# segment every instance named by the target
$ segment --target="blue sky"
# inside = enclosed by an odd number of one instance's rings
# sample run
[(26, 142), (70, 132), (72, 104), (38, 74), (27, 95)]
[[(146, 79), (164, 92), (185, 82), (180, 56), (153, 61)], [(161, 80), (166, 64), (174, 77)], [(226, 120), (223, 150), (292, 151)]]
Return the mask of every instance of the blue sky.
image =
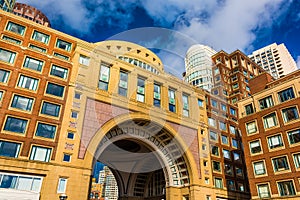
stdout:
[(120, 39), (138, 43), (157, 52), (164, 64), (166, 70), (180, 77), (184, 69), (183, 59), (186, 51), (190, 45), (197, 43), (208, 45), (218, 51), (223, 50), (229, 53), (238, 49), (248, 54), (255, 50), (272, 43), (285, 43), (300, 68), (300, 0), (294, 0), (181, 0), (59, 0), (16, 0), (22, 3), (26, 3), (37, 8), (47, 15), (51, 22), (53, 28), (90, 42), (97, 42), (109, 39)]

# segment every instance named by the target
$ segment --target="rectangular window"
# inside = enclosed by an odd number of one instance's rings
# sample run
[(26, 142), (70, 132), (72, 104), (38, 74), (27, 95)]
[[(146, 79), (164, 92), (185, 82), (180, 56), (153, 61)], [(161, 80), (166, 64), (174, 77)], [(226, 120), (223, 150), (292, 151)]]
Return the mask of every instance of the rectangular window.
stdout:
[(268, 115), (264, 117), (263, 116), (264, 128), (269, 128), (273, 127), (277, 125), (276, 114), (274, 113), (272, 113)]
[(227, 180), (226, 182), (228, 190), (234, 191), (235, 189), (235, 184), (233, 180)]
[(41, 113), (42, 114), (48, 115), (56, 117), (58, 117), (60, 112), (60, 108), (61, 106), (59, 105), (47, 102), (43, 102)]
[(239, 86), (239, 84), (237, 83), (233, 84), (232, 87), (233, 89), (237, 89)]
[(183, 109), (183, 116), (188, 117), (189, 115), (189, 108), (188, 95), (184, 94), (182, 95)]
[(218, 188), (223, 188), (223, 185), (222, 178), (215, 178), (214, 181), (215, 183), (215, 187)]
[(279, 148), (277, 147), (282, 147), (284, 145), (282, 139), (281, 135), (279, 134), (277, 135), (276, 135), (269, 137), (268, 137), (267, 141), (268, 139), (268, 144), (270, 149)]
[(223, 131), (227, 131), (226, 123), (220, 121), (219, 124), (219, 128)]
[(282, 110), (282, 112), (283, 118), (285, 123), (291, 121), (298, 119), (299, 119), (299, 116), (298, 111), (295, 105), (294, 107), (286, 108)]
[(67, 180), (66, 178), (59, 178), (58, 186), (57, 191), (57, 193), (65, 193), (66, 190)]
[(265, 165), (263, 161), (257, 161), (259, 162), (255, 162), (253, 163), (254, 171), (255, 175), (262, 175), (266, 174), (266, 172)]
[(199, 99), (198, 100), (198, 105), (199, 107), (203, 107), (203, 100)]
[(216, 126), (216, 120), (212, 118), (209, 117), (208, 120), (209, 126), (217, 127)]
[(296, 129), (298, 130), (295, 130), (287, 132), (288, 133), (288, 137), (290, 144), (295, 144), (300, 142), (300, 129)]
[(249, 104), (245, 106), (246, 115), (250, 115), (250, 114), (254, 113), (253, 105), (251, 104)]
[(45, 50), (47, 49), (43, 48), (30, 44), (29, 47), (30, 48), (36, 51), (38, 51), (44, 53), (47, 51)]
[(83, 65), (89, 66), (90, 58), (86, 56), (82, 55), (80, 55), (79, 59), (79, 63)]
[(273, 100), (271, 95), (269, 96), (264, 98), (260, 100), (259, 101), (260, 109), (262, 110), (266, 108), (272, 107), (274, 105)]
[(229, 150), (223, 149), (223, 157), (227, 159), (231, 159), (230, 152)]
[(120, 71), (119, 85), (118, 90), (118, 94), (123, 96), (127, 97), (128, 83), (128, 73), (124, 71)]
[(137, 101), (141, 102), (145, 102), (145, 79), (144, 79), (140, 77), (138, 77), (137, 82)]
[(275, 173), (276, 172), (286, 170), (290, 169), (289, 168), (289, 167), (288, 163), (287, 158), (286, 156), (282, 156), (282, 157), (273, 158), (272, 161)]
[(220, 162), (214, 161), (212, 162), (213, 166), (213, 170), (219, 172), (221, 172), (221, 166)]
[(63, 86), (48, 82), (46, 90), (46, 94), (54, 95), (55, 96), (59, 97), (63, 97), (64, 93), (64, 89), (65, 87)]
[(237, 176), (243, 177), (243, 172), (242, 168), (238, 167), (235, 167), (236, 175)]
[(13, 32), (20, 35), (24, 35), (25, 30), (25, 26), (20, 25), (12, 22), (9, 22), (7, 25), (6, 30)]
[(294, 161), (295, 165), (295, 166), (298, 170), (300, 167), (300, 153), (295, 153), (297, 154), (293, 154)]
[(64, 153), (63, 157), (63, 161), (66, 162), (70, 162), (71, 160), (71, 155), (69, 154)]
[(2, 101), (4, 92), (2, 91), (0, 91), (0, 103)]
[(226, 112), (227, 110), (227, 106), (225, 104), (221, 104), (221, 107), (222, 111)]
[(219, 156), (219, 147), (217, 146), (211, 146), (211, 151), (212, 155)]
[(280, 92), (278, 92), (279, 101), (282, 102), (284, 102), (290, 99), (296, 98), (295, 97), (295, 95), (292, 87), (287, 89), (286, 89)]
[(9, 117), (11, 116), (7, 117), (4, 128), (5, 131), (8, 131), (18, 133), (24, 134), (25, 133), (28, 121), (28, 120), (21, 119), (13, 117)]
[(234, 161), (239, 161), (240, 163), (241, 159), (241, 154), (237, 152), (233, 152), (233, 155)]
[(10, 72), (5, 70), (0, 69), (0, 82), (5, 83), (9, 82), (8, 81), (8, 77), (9, 79)]
[(260, 184), (262, 185), (257, 185), (258, 194), (260, 198), (269, 198), (271, 197), (270, 192), (269, 185), (267, 184)]
[(236, 128), (234, 126), (230, 125), (229, 127), (230, 129), (230, 133), (235, 135), (236, 133)]
[(67, 79), (68, 73), (68, 69), (64, 68), (54, 65), (52, 65), (50, 73), (50, 75), (58, 77), (63, 79)]
[(153, 98), (154, 96), (153, 101), (153, 105), (157, 107), (160, 107), (161, 105), (161, 86), (158, 84), (154, 83), (154, 91)]
[(236, 114), (236, 109), (232, 108), (230, 108), (230, 114), (236, 116), (237, 112)]
[(3, 36), (2, 39), (12, 43), (19, 44), (21, 44), (21, 41), (7, 36)]
[(42, 71), (43, 63), (45, 62), (29, 57), (26, 56), (25, 61), (23, 65), (24, 68), (28, 68), (33, 70), (41, 72)]
[(41, 137), (47, 138), (54, 139), (56, 132), (56, 126), (52, 125), (39, 122), (38, 123), (35, 135)]
[(18, 95), (15, 94), (12, 101), (11, 106), (11, 107), (26, 111), (31, 111), (33, 104), (33, 98), (29, 98)]
[(216, 100), (212, 99), (211, 100), (211, 104), (212, 106), (217, 108), (218, 106), (218, 104)]
[(56, 47), (64, 50), (69, 51), (71, 50), (71, 43), (64, 41), (60, 39), (57, 39), (56, 46)]
[(100, 69), (100, 76), (98, 86), (98, 88), (102, 90), (106, 90), (107, 92), (108, 88), (109, 79), (110, 77), (109, 78), (110, 75), (110, 68), (102, 63)]
[(37, 146), (33, 145), (35, 146), (32, 146), (30, 157), (30, 160), (41, 161), (45, 162), (49, 162), (51, 154), (52, 149), (50, 148), (43, 147)]
[(231, 164), (227, 163), (224, 163), (224, 171), (226, 175), (231, 175), (232, 177), (233, 173), (233, 170)]
[(71, 114), (71, 118), (77, 119), (78, 117), (78, 112), (76, 111), (72, 111)]
[(224, 135), (222, 135), (221, 138), (222, 143), (226, 145), (228, 145), (229, 144), (228, 137)]
[(254, 154), (262, 152), (262, 150), (261, 145), (259, 140), (254, 140), (256, 141), (253, 141), (249, 143), (251, 153)]
[(41, 42), (47, 44), (49, 41), (50, 36), (46, 34), (39, 32), (35, 30), (32, 36), (32, 38), (33, 40)]
[(0, 61), (1, 61), (13, 64), (16, 56), (16, 53), (0, 48)]
[(67, 60), (68, 62), (69, 58), (70, 57), (57, 53), (55, 51), (53, 55), (58, 58), (65, 60)]
[[(42, 180), (42, 178), (34, 176), (23, 175), (13, 174), (4, 173), (0, 173), (0, 188), (7, 189), (17, 190), (24, 191), (32, 191), (35, 193), (39, 193), (41, 188)], [(1, 178), (2, 176), (2, 180)]]
[(218, 140), (218, 136), (216, 132), (215, 134), (215, 132), (210, 130), (209, 132), (210, 134), (210, 140), (218, 141), (216, 140)]
[(169, 104), (169, 111), (174, 112), (176, 112), (176, 107), (175, 94), (175, 90), (170, 89), (168, 90)]
[(18, 82), (18, 87), (19, 87), (31, 90), (36, 91), (38, 86), (38, 81), (39, 83), (38, 79), (33, 78), (22, 75), (21, 75)]
[(248, 134), (251, 134), (257, 132), (256, 122), (255, 121), (251, 121), (253, 122), (246, 123), (246, 129)]
[(237, 140), (233, 138), (232, 139), (232, 147), (237, 148), (239, 148), (239, 144)]
[(72, 132), (68, 132), (67, 134), (67, 138), (70, 139), (74, 139), (75, 134)]
[(22, 146), (18, 143), (11, 142), (5, 141), (0, 141), (0, 156), (16, 158), (18, 157), (20, 150), (20, 146)]
[(276, 183), (278, 184), (279, 192), (280, 196), (289, 196), (296, 195), (296, 194), (293, 182), (294, 181), (290, 180), (288, 181), (284, 181)]
[(81, 94), (76, 92), (75, 93), (74, 98), (77, 99), (81, 99)]

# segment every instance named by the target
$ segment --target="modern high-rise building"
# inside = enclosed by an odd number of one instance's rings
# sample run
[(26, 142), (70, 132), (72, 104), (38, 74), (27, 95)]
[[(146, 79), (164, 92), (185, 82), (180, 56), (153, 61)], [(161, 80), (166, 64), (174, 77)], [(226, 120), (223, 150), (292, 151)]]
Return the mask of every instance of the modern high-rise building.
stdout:
[(12, 12), (15, 4), (15, 0), (0, 0), (0, 9), (1, 9), (8, 12)]
[(117, 200), (118, 198), (118, 186), (115, 178), (111, 170), (106, 166), (104, 166), (103, 171), (102, 169), (99, 173), (99, 184), (102, 185), (101, 197), (102, 197), (107, 200)]
[(198, 44), (195, 45), (191, 46), (186, 53), (185, 62), (185, 69), (186, 71), (184, 76), (184, 80), (189, 83), (196, 86), (197, 87), (210, 91), (213, 86), (212, 75), (212, 68), (213, 64), (210, 56), (215, 55), (216, 51), (209, 47), (204, 45)]
[(295, 200), (300, 198), (300, 128), (300, 119), (299, 115), (300, 99), (300, 86), (299, 82), (300, 76), (300, 71), (298, 70), (274, 81), (271, 75), (265, 73), (249, 81), (252, 96), (238, 102), (239, 112), (239, 125), (244, 145), (244, 149), (252, 199), (288, 199)]
[(270, 73), (274, 78), (280, 78), (298, 69), (295, 61), (284, 44), (283, 43), (278, 45), (275, 43), (272, 44), (257, 50), (253, 52), (249, 55), (250, 59), (255, 62), (260, 66), (266, 71)]

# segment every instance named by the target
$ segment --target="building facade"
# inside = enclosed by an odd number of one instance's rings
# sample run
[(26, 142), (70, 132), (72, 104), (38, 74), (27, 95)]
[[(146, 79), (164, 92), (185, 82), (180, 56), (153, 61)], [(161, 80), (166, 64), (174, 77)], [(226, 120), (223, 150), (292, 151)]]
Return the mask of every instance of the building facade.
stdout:
[(239, 123), (244, 143), (245, 155), (252, 199), (299, 199), (300, 183), (299, 162), (300, 154), (299, 150), (300, 134), (299, 108), (300, 104), (299, 97), (299, 84), (300, 72), (299, 70), (274, 81), (269, 74), (263, 74), (251, 80), (250, 84), (252, 96), (244, 99), (238, 103), (239, 111)]
[(15, 4), (15, 0), (0, 0), (0, 8), (3, 10), (8, 12), (12, 12)]
[(184, 80), (185, 78), (185, 81), (199, 88), (202, 88), (206, 90), (210, 91), (213, 86), (212, 73), (212, 68), (213, 64), (210, 56), (215, 55), (216, 51), (209, 47), (204, 45), (198, 44), (195, 45), (191, 46), (188, 50), (186, 54), (185, 61), (185, 71), (186, 69)]
[(274, 78), (280, 78), (298, 69), (295, 61), (292, 57), (285, 45), (283, 43), (278, 45), (275, 43), (272, 44), (257, 50), (253, 52), (249, 55), (250, 59), (255, 62), (260, 66), (266, 71), (270, 73)]

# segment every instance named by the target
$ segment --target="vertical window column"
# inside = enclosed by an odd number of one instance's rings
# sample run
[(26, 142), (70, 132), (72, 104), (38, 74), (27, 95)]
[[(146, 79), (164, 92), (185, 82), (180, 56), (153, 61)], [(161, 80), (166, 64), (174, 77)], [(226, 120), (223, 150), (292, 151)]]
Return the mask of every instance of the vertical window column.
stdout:
[(176, 107), (175, 94), (175, 90), (171, 89), (168, 90), (169, 104), (169, 111), (174, 112), (176, 112)]
[(188, 117), (189, 115), (189, 104), (188, 95), (187, 94), (183, 94), (182, 96), (183, 108), (183, 116)]
[(128, 73), (123, 71), (120, 71), (119, 85), (118, 90), (118, 94), (126, 97), (127, 96), (128, 84)]
[(158, 84), (154, 83), (154, 94), (153, 105), (157, 107), (160, 107), (161, 105), (161, 96), (160, 98), (161, 94), (161, 86)]
[(137, 101), (141, 102), (145, 102), (145, 80), (143, 78), (139, 77), (138, 76), (137, 85)]
[(99, 81), (98, 85), (99, 89), (104, 90), (108, 91), (106, 90), (108, 90), (108, 86), (110, 73), (110, 68), (102, 63), (100, 69), (100, 74)]

